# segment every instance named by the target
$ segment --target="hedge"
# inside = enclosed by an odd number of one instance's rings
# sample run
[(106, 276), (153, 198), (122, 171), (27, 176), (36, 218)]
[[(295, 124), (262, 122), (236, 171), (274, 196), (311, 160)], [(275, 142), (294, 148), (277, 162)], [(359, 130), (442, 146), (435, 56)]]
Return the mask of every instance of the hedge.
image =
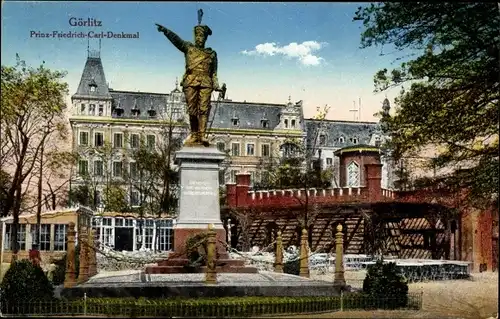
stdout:
[[(308, 313), (341, 310), (341, 304), (344, 310), (355, 310), (394, 309), (394, 304), (400, 304), (400, 300), (379, 298), (375, 299), (369, 295), (357, 293), (345, 294), (342, 299), (338, 296), (332, 297), (240, 297), (185, 299), (172, 299), (92, 298), (76, 300), (59, 300), (52, 302), (40, 302), (28, 304), (21, 303), (2, 305), (2, 313), (14, 315), (74, 315), (78, 314), (91, 315), (142, 317), (243, 317), (262, 315), (293, 313)], [(421, 308), (421, 294), (408, 295), (408, 303), (399, 309), (410, 309), (417, 310)]]

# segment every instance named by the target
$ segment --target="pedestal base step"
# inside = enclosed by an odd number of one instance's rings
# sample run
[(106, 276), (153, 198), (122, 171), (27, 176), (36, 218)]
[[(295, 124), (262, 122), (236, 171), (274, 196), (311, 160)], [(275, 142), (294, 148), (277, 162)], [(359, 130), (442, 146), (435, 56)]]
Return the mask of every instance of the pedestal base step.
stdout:
[[(187, 273), (202, 273), (206, 272), (206, 266), (198, 267), (188, 267), (189, 263), (188, 259), (172, 259), (159, 262), (157, 266), (152, 266), (146, 267), (145, 272), (147, 274), (164, 274)], [(254, 267), (249, 266), (245, 266), (245, 260), (229, 259), (220, 259), (216, 261), (216, 273), (258, 273), (258, 269)]]

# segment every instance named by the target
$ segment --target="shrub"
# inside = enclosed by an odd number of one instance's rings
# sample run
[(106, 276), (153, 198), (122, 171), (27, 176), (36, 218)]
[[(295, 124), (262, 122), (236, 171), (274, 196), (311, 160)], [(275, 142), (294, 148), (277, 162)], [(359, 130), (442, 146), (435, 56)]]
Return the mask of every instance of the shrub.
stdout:
[(384, 299), (385, 308), (396, 309), (394, 308), (406, 307), (408, 303), (408, 285), (406, 281), (395, 263), (384, 263), (383, 260), (378, 260), (376, 264), (368, 268), (368, 271), (363, 283), (363, 292), (374, 300), (376, 299), (380, 300)]
[[(60, 285), (64, 283), (66, 271), (66, 262), (67, 254), (65, 254), (64, 257), (54, 263), (56, 267), (52, 275), (52, 284), (55, 285)], [(75, 248), (75, 268), (76, 272), (75, 276), (78, 277), (79, 269), (79, 254), (80, 246), (77, 245)]]
[(300, 259), (294, 259), (296, 260), (287, 261), (283, 266), (283, 272), (289, 274), (298, 276), (300, 273)]
[(2, 304), (12, 304), (52, 300), (54, 293), (54, 288), (44, 273), (41, 267), (34, 265), (30, 260), (18, 260), (7, 271), (0, 286), (2, 290), (1, 298)]

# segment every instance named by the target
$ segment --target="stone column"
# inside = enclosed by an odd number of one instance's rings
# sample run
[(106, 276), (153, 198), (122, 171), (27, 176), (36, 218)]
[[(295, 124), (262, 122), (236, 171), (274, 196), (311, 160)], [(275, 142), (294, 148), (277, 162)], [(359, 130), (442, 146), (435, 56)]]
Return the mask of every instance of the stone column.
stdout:
[(67, 241), (66, 264), (66, 270), (64, 284), (64, 288), (69, 288), (73, 287), (76, 283), (76, 279), (75, 250), (75, 233), (76, 235), (75, 227), (75, 223), (71, 222), (70, 221), (69, 226), (67, 233)]
[(210, 224), (208, 228), (209, 235), (207, 239), (207, 261), (205, 281), (208, 284), (217, 284), (216, 261), (216, 232), (214, 228), (214, 225)]
[(343, 254), (343, 240), (342, 225), (338, 225), (336, 229), (337, 230), (335, 242), (336, 244), (336, 252), (335, 271), (334, 286), (342, 288), (346, 286), (346, 282), (344, 277)]
[(301, 239), (300, 254), (300, 269), (299, 276), (309, 278), (310, 275), (309, 270), (309, 262), (308, 241), (308, 235), (307, 230), (305, 227), (302, 231)]
[(81, 233), (79, 237), (80, 249), (80, 256), (79, 260), (80, 264), (79, 270), (78, 283), (81, 283), (87, 281), (89, 277), (89, 265), (88, 258), (89, 254), (88, 241), (87, 226), (81, 226)]
[(91, 277), (97, 274), (97, 262), (96, 258), (95, 239), (95, 233), (94, 229), (90, 228), (89, 229), (89, 236), (88, 240), (89, 244), (89, 277)]
[(275, 261), (274, 268), (275, 272), (279, 273), (283, 273), (283, 250), (282, 235), (281, 231), (278, 231), (277, 235), (276, 244)]

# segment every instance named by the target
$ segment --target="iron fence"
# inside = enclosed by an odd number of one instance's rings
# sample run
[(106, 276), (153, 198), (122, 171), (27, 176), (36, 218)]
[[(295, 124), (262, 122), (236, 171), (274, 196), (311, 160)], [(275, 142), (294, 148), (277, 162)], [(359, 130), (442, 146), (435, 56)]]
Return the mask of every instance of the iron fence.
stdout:
[(96, 316), (119, 317), (249, 317), (262, 315), (287, 314), (358, 310), (395, 309), (418, 310), (422, 308), (422, 293), (410, 294), (406, 297), (389, 298), (385, 297), (374, 297), (357, 293), (353, 294), (348, 293), (333, 297), (257, 297), (204, 299), (186, 300), (152, 299), (83, 298), (78, 300), (56, 300), (41, 302), (23, 302), (5, 303), (1, 305), (2, 315), (6, 317), (27, 316), (31, 317), (42, 316)]

